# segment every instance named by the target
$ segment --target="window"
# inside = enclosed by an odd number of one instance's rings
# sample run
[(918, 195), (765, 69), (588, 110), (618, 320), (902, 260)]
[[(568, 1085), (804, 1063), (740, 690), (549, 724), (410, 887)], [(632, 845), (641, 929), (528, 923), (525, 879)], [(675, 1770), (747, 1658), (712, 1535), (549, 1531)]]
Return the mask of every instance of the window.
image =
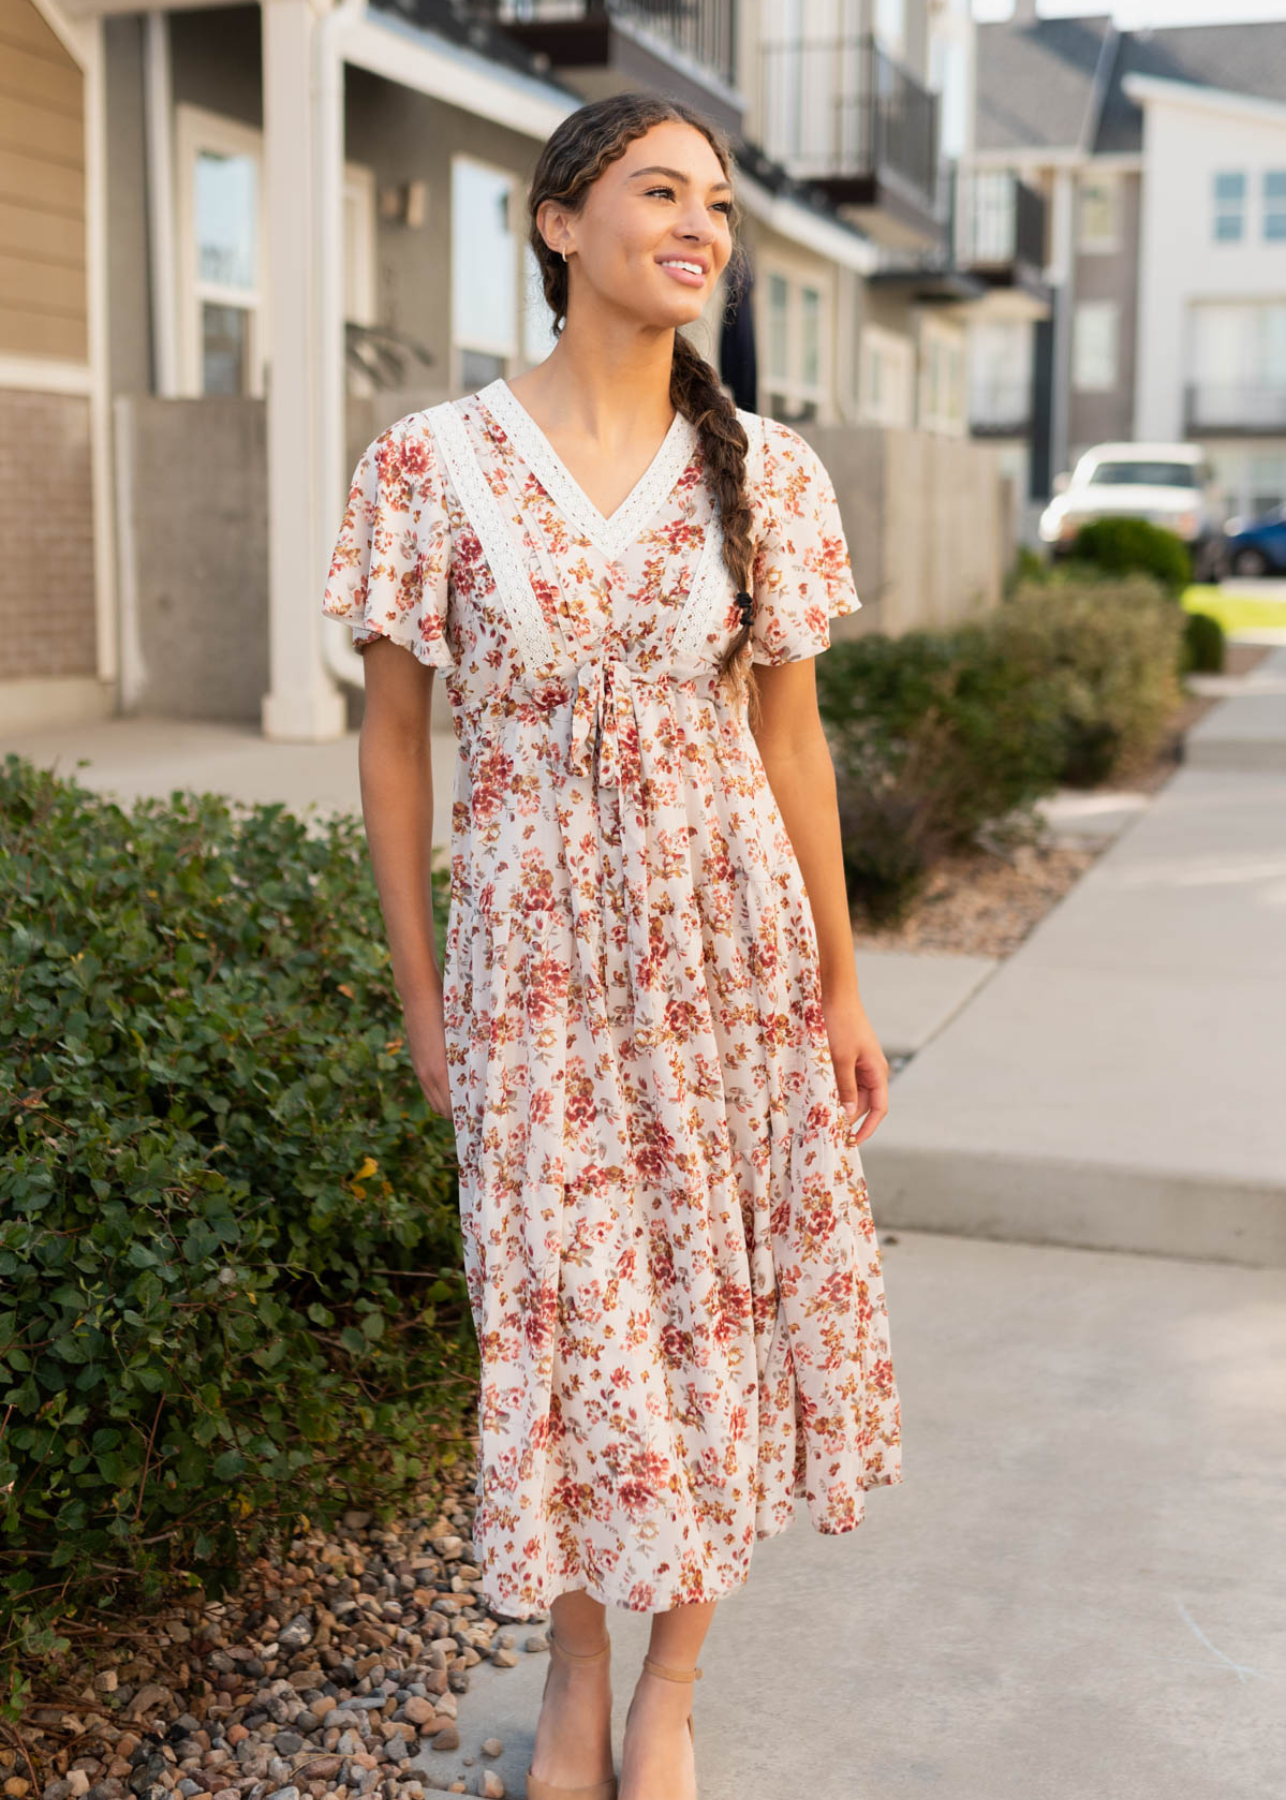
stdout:
[(1031, 417), (1033, 371), (1033, 333), (1031, 323), (1023, 319), (979, 319), (970, 326), (968, 340), (970, 371), (969, 419), (975, 430), (997, 433), (1017, 433), (1025, 430)]
[(820, 385), (821, 355), (821, 293), (817, 288), (803, 287), (800, 294), (801, 308), (801, 382), (804, 387), (815, 390)]
[(1158, 461), (1132, 461), (1119, 460), (1102, 462), (1095, 465), (1088, 477), (1088, 484), (1193, 487), (1198, 486), (1198, 466), (1188, 462)]
[(789, 317), (789, 284), (784, 276), (774, 273), (769, 276), (768, 293), (768, 374), (773, 381), (785, 383), (788, 376)]
[(1215, 240), (1221, 242), (1241, 241), (1244, 234), (1244, 220), (1246, 189), (1246, 177), (1243, 171), (1215, 172), (1213, 195), (1214, 199), (1213, 234)]
[(1269, 241), (1286, 241), (1286, 169), (1270, 169), (1263, 172), (1263, 237)]
[(202, 109), (180, 105), (176, 120), (179, 193), (177, 245), (180, 264), (182, 385), (187, 394), (256, 396), (264, 393), (263, 366), (266, 337), (266, 258), (264, 237), (261, 133)]
[(765, 319), (764, 411), (786, 421), (816, 418), (828, 377), (827, 290), (814, 284), (802, 282), (782, 270), (767, 270), (765, 282)]
[(925, 430), (953, 434), (963, 434), (965, 413), (963, 340), (960, 333), (926, 321), (921, 330), (921, 360), (920, 426)]
[(1092, 173), (1082, 178), (1079, 188), (1078, 247), (1081, 252), (1096, 253), (1115, 251), (1118, 239), (1119, 182), (1115, 176), (1102, 173)]
[(1189, 393), (1189, 426), (1193, 431), (1224, 426), (1280, 432), (1286, 423), (1286, 300), (1257, 302), (1209, 302), (1191, 307), (1186, 360), (1192, 372)]
[(462, 388), (474, 389), (505, 373), (518, 348), (518, 242), (511, 225), (511, 206), (516, 177), (510, 172), (460, 155), (452, 158), (451, 237), (452, 336), (457, 360), (457, 377)]
[(1085, 301), (1077, 306), (1074, 318), (1073, 345), (1073, 384), (1080, 391), (1109, 391), (1114, 388), (1117, 377), (1117, 304), (1109, 301)]
[[(262, 132), (199, 107), (180, 102), (175, 111), (180, 390), (187, 395), (263, 396), (269, 301), (269, 269), (264, 212)], [(373, 172), (360, 164), (343, 165), (344, 295), (346, 317), (358, 323), (375, 323), (375, 185)]]
[(865, 326), (861, 332), (859, 376), (859, 412), (863, 421), (893, 427), (909, 427), (911, 423), (914, 355), (910, 340), (876, 326)]

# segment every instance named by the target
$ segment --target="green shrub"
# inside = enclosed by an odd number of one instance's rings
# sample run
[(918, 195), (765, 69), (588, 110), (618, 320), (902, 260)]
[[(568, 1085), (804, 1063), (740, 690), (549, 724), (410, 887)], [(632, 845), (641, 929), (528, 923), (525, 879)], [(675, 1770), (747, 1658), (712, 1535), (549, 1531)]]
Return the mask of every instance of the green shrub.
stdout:
[(1154, 576), (1166, 590), (1177, 597), (1192, 581), (1191, 555), (1185, 542), (1175, 532), (1142, 519), (1123, 517), (1096, 519), (1080, 527), (1073, 541), (1071, 555), (1078, 560), (1090, 562), (1113, 575), (1141, 572)]
[(1082, 588), (1035, 585), (1018, 589), (1009, 605), (994, 616), (1014, 680), (1054, 685), (1063, 744), (1058, 780), (1071, 786), (1089, 786), (1106, 779), (1123, 763), (1153, 752), (1181, 698), (1178, 671), (1185, 616), (1151, 577), (1138, 575), (1115, 581), (1100, 580)]
[(1182, 666), (1183, 672), (1219, 673), (1224, 670), (1226, 658), (1226, 635), (1220, 621), (1209, 613), (1193, 611), (1187, 614), (1183, 642), (1184, 650)]
[(817, 667), (819, 705), (834, 752), (846, 875), (850, 893), (871, 921), (890, 922), (902, 914), (941, 855), (976, 839), (985, 828), (1018, 836), (1032, 829), (1031, 808), (1055, 784), (1063, 746), (1053, 691), (1037, 682), (1015, 680), (994, 625), (989, 621), (946, 633), (914, 632), (895, 639), (874, 634), (837, 643)]
[(816, 668), (819, 705), (835, 761), (846, 878), (853, 901), (875, 923), (895, 922), (919, 891), (938, 857), (972, 844), (1031, 835), (1035, 802), (1061, 784), (1086, 785), (1105, 779), (1126, 761), (1154, 750), (1180, 698), (1177, 665), (1184, 615), (1150, 576), (1112, 579), (1098, 570), (1087, 584), (1045, 578), (1020, 583), (1009, 602), (982, 621), (948, 632), (917, 631), (895, 638), (873, 633), (836, 643)]
[(1030, 546), (1020, 543), (1013, 564), (1007, 574), (1003, 585), (1006, 598), (1023, 581), (1042, 581), (1047, 578), (1050, 566), (1048, 559)]
[(452, 1125), (429, 1110), (400, 1043), (400, 1018), (360, 819), (303, 822), (276, 805), (237, 809), (209, 794), (138, 803), (131, 812), (9, 755), (0, 779), (0, 1660), (59, 1647), (57, 1624), (130, 1593), (147, 1597), (178, 1576), (215, 1594), (232, 1584), (242, 1553), (293, 1528), (301, 1511), (326, 1522), (355, 1497), (384, 1499), (447, 1462), (474, 1395), (477, 1363), (462, 1270)]

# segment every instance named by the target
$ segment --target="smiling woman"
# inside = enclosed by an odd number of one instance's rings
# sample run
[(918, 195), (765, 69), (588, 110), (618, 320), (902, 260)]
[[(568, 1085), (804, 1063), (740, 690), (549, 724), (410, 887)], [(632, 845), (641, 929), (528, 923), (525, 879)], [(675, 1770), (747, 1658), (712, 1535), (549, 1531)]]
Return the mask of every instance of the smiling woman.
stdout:
[[(817, 1531), (844, 1534), (862, 1522), (865, 1490), (901, 1481), (900, 1424), (878, 1250), (858, 1147), (886, 1112), (887, 1064), (858, 997), (830, 758), (817, 713), (812, 659), (829, 645), (829, 620), (859, 607), (834, 489), (814, 450), (790, 427), (735, 406), (687, 336), (735, 252), (736, 208), (727, 142), (695, 113), (647, 95), (617, 95), (571, 114), (544, 147), (529, 192), (530, 236), (558, 336), (544, 363), (389, 426), (359, 464), (323, 603), (369, 652), (361, 777), (367, 828), (417, 1075), (455, 1127), (466, 1276), (482, 1360), (475, 1539), (486, 1598), (510, 1618), (552, 1612), (552, 1657), (528, 1780), (528, 1800), (614, 1800), (605, 1606), (651, 1613), (651, 1642), (626, 1723), (621, 1800), (694, 1800), (690, 1683), (716, 1601), (746, 1580), (755, 1541), (786, 1529), (801, 1498)], [(437, 971), (427, 907), (428, 694), (433, 670), (443, 677), (459, 745), (452, 810), (452, 901), (444, 971)]]

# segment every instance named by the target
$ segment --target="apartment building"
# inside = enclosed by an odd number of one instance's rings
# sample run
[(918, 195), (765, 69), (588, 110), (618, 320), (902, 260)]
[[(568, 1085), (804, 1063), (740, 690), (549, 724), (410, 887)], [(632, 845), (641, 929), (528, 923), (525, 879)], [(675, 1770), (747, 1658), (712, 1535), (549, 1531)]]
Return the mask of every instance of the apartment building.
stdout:
[[(895, 274), (904, 261), (937, 257), (946, 238), (935, 58), (958, 120), (968, 68), (968, 7), (935, 37), (938, 0), (862, 0), (851, 31), (822, 0), (795, 0), (783, 11), (748, 0), (302, 0), (134, 11), (122, 0), (0, 0), (0, 453), (17, 554), (0, 584), (0, 705), (11, 724), (136, 709), (257, 722), (275, 738), (329, 738), (352, 721), (362, 662), (316, 602), (358, 452), (389, 420), (542, 360), (551, 338), (522, 222), (525, 185), (543, 140), (566, 113), (601, 93), (644, 87), (690, 100), (731, 134), (754, 282), (746, 297), (717, 292), (692, 334), (741, 402), (812, 432), (853, 434), (842, 502), (862, 567), (864, 629), (879, 621), (886, 587), (909, 622), (921, 602), (917, 574), (886, 575), (881, 523), (894, 517), (882, 453), (889, 432), (954, 446), (958, 520), (936, 558), (933, 607), (950, 610), (995, 594), (1000, 558), (988, 526), (996, 466), (966, 442), (962, 328)], [(904, 455), (903, 487), (930, 486)]]
[(1055, 295), (1054, 314), (1045, 325), (994, 324), (975, 341), (971, 375), (974, 430), (1001, 436), (1025, 393), (1023, 427), (1031, 445), (1030, 493), (1037, 500), (1048, 495), (1051, 478), (1095, 442), (1110, 439), (1194, 438), (1204, 444), (1233, 508), (1253, 513), (1286, 497), (1286, 25), (1275, 22), (1117, 30), (1108, 14), (1039, 18), (1028, 0), (1021, 0), (1011, 20), (977, 27), (976, 120), (970, 171), (1027, 182), (1045, 198), (1050, 216), (1045, 271)]

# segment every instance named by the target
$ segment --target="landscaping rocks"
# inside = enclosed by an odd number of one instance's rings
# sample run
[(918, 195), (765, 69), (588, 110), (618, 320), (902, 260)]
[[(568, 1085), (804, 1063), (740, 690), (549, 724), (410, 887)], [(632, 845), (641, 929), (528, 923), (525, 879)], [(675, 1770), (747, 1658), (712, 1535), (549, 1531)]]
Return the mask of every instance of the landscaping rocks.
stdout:
[[(449, 1778), (414, 1767), (422, 1750), (459, 1751), (459, 1699), (468, 1693), (471, 1669), (486, 1661), (501, 1669), (516, 1666), (515, 1640), (480, 1595), (471, 1533), (475, 1472), (464, 1466), (428, 1510), (381, 1527), (367, 1512), (348, 1511), (329, 1535), (311, 1529), (288, 1543), (281, 1557), (259, 1556), (248, 1565), (240, 1592), (202, 1605), (200, 1595), (135, 1619), (114, 1618), (84, 1666), (30, 1671), (36, 1695), (22, 1715), (20, 1741), (0, 1742), (0, 1794), (7, 1800), (421, 1800), (434, 1791), (471, 1793), (499, 1800), (506, 1791), (496, 1771), (461, 1767)], [(535, 1631), (523, 1643), (530, 1652), (547, 1650), (547, 1637)], [(501, 1755), (501, 1739), (488, 1737), (482, 1756)], [(41, 1678), (57, 1683), (57, 1692), (40, 1696)]]

